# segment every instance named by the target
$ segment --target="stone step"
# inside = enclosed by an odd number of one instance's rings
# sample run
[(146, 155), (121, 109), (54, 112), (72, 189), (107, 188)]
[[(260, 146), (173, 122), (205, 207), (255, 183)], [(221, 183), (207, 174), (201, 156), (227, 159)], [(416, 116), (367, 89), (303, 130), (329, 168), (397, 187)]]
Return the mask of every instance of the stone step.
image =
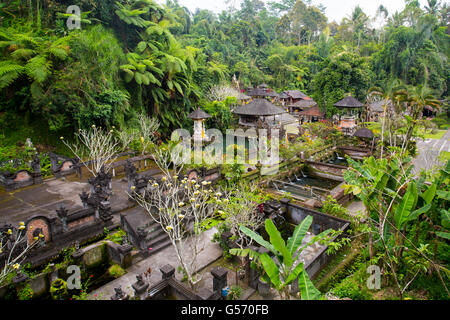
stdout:
[(170, 239), (167, 236), (167, 239), (165, 241), (161, 242), (154, 247), (150, 247), (153, 249), (148, 251), (148, 255), (152, 255), (165, 248), (171, 245)]
[(152, 232), (151, 232), (147, 235), (146, 240), (147, 241), (149, 242), (162, 235), (168, 236), (167, 235), (163, 229), (158, 225), (157, 229), (156, 229)]
[(147, 242), (148, 245), (146, 246), (151, 247), (156, 247), (159, 243), (164, 242), (164, 241), (169, 239), (169, 236), (165, 233), (162, 234), (152, 239), (151, 240), (151, 241)]

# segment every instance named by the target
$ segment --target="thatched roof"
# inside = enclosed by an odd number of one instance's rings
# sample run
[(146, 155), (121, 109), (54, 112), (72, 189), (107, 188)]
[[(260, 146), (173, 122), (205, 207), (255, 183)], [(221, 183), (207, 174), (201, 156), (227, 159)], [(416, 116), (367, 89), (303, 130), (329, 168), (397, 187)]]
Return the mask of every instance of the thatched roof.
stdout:
[(349, 95), (340, 101), (334, 104), (334, 106), (338, 107), (355, 108), (359, 108), (364, 106), (365, 105), (353, 97)]
[(389, 108), (392, 107), (392, 102), (389, 100), (388, 100), (382, 99), (384, 100), (376, 101), (368, 105), (369, 109), (374, 112), (382, 112), (384, 111), (383, 108), (384, 105), (388, 105)]
[(237, 107), (233, 110), (233, 113), (238, 115), (261, 116), (271, 116), (286, 113), (285, 110), (274, 105), (270, 102), (265, 99), (255, 99), (246, 105)]
[(239, 93), (238, 100), (247, 100), (251, 99), (251, 97), (242, 93)]
[(188, 118), (195, 120), (197, 120), (206, 119), (211, 117), (211, 115), (210, 115), (199, 108), (197, 110), (188, 115)]
[(366, 138), (370, 139), (374, 137), (374, 136), (373, 132), (369, 129), (365, 128), (360, 128), (362, 129), (358, 129), (354, 134), (355, 137), (364, 138)]
[(298, 101), (291, 105), (291, 106), (299, 108), (309, 108), (314, 106), (318, 104), (313, 100), (311, 99), (307, 100), (302, 100)]
[(247, 95), (254, 97), (254, 96), (265, 97), (267, 94), (266, 90), (259, 88), (252, 88), (254, 89), (250, 89), (247, 91)]
[(269, 88), (267, 84), (263, 83), (259, 85), (258, 88)]
[(318, 105), (316, 103), (316, 105), (306, 110), (302, 111), (297, 114), (300, 116), (306, 116), (323, 118), (325, 115), (320, 109)]
[(307, 97), (307, 95), (302, 92), (298, 90), (288, 90), (283, 92), (288, 95), (290, 97), (294, 99), (301, 99)]
[(289, 97), (285, 92), (281, 92), (279, 95), (279, 98), (282, 99), (288, 99)]
[(271, 92), (267, 92), (266, 95), (268, 97), (277, 97), (279, 96), (278, 93), (277, 93), (274, 91), (269, 91)]

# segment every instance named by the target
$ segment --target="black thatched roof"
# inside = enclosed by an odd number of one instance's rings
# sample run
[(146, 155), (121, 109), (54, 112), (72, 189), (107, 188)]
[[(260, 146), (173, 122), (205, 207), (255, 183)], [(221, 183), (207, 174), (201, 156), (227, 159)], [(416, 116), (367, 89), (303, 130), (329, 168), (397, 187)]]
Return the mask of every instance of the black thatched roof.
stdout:
[(270, 102), (265, 99), (255, 99), (246, 105), (237, 107), (232, 113), (239, 115), (260, 116), (271, 116), (286, 113), (285, 110), (274, 105)]
[(209, 118), (212, 116), (210, 115), (199, 108), (197, 110), (188, 115), (188, 118), (195, 120), (199, 120)]
[(279, 96), (278, 93), (277, 93), (274, 91), (269, 91), (271, 92), (267, 92), (266, 95), (268, 97), (277, 97)]
[(279, 98), (282, 99), (288, 99), (289, 97), (285, 92), (281, 92), (279, 95)]
[(298, 115), (303, 116), (317, 117), (321, 118), (325, 117), (325, 115), (320, 109), (318, 105), (316, 103), (316, 105), (306, 110), (299, 112)]
[(313, 100), (311, 99), (308, 100), (302, 100), (298, 101), (291, 105), (291, 106), (299, 108), (307, 108), (312, 107), (318, 104)]
[(369, 107), (371, 111), (376, 112), (383, 112), (383, 106), (386, 105), (388, 106), (388, 108), (392, 107), (392, 103), (391, 100), (387, 100), (383, 99), (383, 100), (372, 102), (374, 103), (369, 104), (368, 108)]
[(264, 89), (258, 88), (253, 88), (255, 89), (250, 89), (247, 91), (247, 95), (254, 97), (255, 96), (264, 97), (268, 94), (267, 93)]
[(301, 99), (307, 97), (307, 95), (302, 92), (298, 90), (288, 90), (283, 92), (288, 95), (290, 97), (294, 99)]
[(240, 93), (238, 97), (238, 100), (247, 100), (251, 99), (251, 97), (242, 93)]
[(358, 129), (354, 134), (355, 137), (364, 138), (368, 138), (370, 139), (374, 137), (374, 136), (373, 132), (369, 129), (365, 128), (360, 128), (362, 129)]
[(339, 107), (355, 108), (359, 108), (364, 106), (365, 105), (353, 97), (349, 95), (340, 101), (334, 104), (334, 106)]

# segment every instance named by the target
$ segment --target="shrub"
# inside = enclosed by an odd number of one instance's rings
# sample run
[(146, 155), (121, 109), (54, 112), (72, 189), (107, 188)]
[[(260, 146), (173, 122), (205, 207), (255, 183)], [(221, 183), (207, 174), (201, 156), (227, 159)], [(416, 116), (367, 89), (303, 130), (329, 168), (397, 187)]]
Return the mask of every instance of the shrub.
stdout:
[(237, 300), (241, 297), (243, 289), (239, 286), (232, 286), (228, 294), (227, 299), (230, 300)]
[(108, 270), (109, 275), (113, 277), (114, 278), (118, 278), (122, 276), (126, 273), (126, 270), (125, 270), (120, 266), (116, 264), (113, 264)]
[(371, 300), (371, 294), (363, 286), (357, 279), (355, 276), (350, 276), (345, 279), (340, 283), (333, 289), (333, 293), (337, 296), (341, 298), (349, 298), (353, 300)]
[(33, 296), (33, 291), (29, 283), (27, 283), (23, 288), (19, 290), (17, 294), (18, 300), (30, 300)]

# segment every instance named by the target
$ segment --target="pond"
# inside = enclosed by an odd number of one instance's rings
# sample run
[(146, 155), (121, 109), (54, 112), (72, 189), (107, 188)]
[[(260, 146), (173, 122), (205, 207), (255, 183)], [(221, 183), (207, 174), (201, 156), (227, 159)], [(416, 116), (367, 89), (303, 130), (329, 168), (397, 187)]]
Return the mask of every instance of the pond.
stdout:
[(289, 193), (297, 198), (301, 200), (312, 199), (324, 200), (331, 190), (338, 186), (341, 182), (328, 179), (326, 179), (310, 175), (307, 175), (302, 172), (299, 176), (295, 176), (288, 180), (290, 181), (274, 181), (273, 184), (278, 191), (282, 193)]
[(324, 162), (330, 164), (345, 166), (348, 166), (348, 163), (346, 159), (343, 155), (344, 154), (337, 153), (339, 152), (334, 152), (333, 155), (333, 157)]

